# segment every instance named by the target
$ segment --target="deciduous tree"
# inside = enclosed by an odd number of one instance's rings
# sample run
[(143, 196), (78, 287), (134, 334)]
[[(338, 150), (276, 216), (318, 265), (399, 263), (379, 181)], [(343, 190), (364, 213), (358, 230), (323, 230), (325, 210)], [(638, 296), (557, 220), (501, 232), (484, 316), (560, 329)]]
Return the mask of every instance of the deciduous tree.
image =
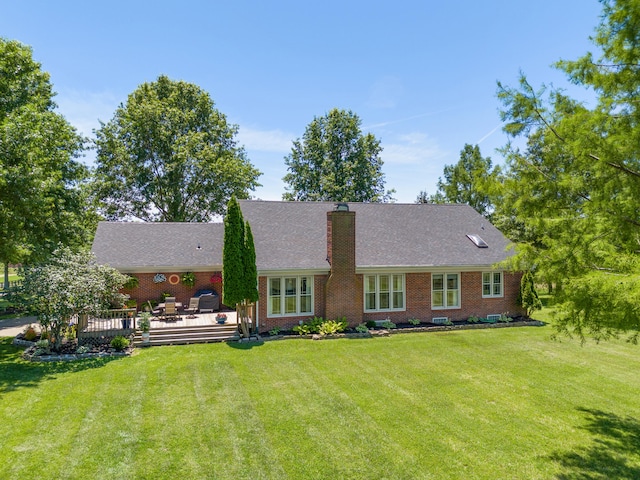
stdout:
[(461, 152), (459, 161), (453, 165), (445, 165), (443, 174), (444, 178), (440, 178), (437, 184), (438, 192), (429, 199), (433, 203), (461, 203), (468, 204), (485, 217), (490, 218), (494, 208), (491, 198), (491, 192), (495, 188), (494, 184), (499, 180), (500, 172), (500, 167), (492, 167), (492, 162), (489, 157), (483, 158), (478, 145), (466, 144)]
[(17, 42), (0, 39), (0, 239), (0, 262), (5, 264), (5, 274), (9, 262), (18, 263), (42, 259), (52, 252), (59, 244), (76, 246), (86, 244), (92, 236), (95, 218), (87, 207), (86, 195), (82, 187), (88, 176), (88, 169), (75, 159), (83, 151), (84, 141), (70, 124), (56, 111), (49, 76), (33, 58), (31, 49)]
[(73, 252), (66, 247), (55, 251), (45, 263), (25, 267), (24, 273), (23, 293), (33, 300), (29, 307), (38, 315), (38, 319), (44, 330), (48, 332), (54, 350), (59, 350), (62, 344), (63, 332), (75, 315), (82, 314), (96, 315), (109, 308), (112, 302), (123, 303), (125, 297), (118, 292), (129, 278), (111, 267), (97, 264), (93, 255), (88, 252)]
[(286, 192), (283, 196), (284, 200), (355, 202), (384, 202), (392, 200), (393, 190), (385, 192), (385, 179), (382, 170), (383, 161), (380, 157), (381, 148), (380, 143), (371, 133), (363, 134), (360, 127), (362, 122), (357, 115), (350, 111), (334, 109), (324, 116), (317, 117), (308, 125), (302, 138), (294, 141), (291, 153), (284, 158), (289, 172), (282, 178), (286, 183)]
[(96, 132), (97, 166), (93, 190), (105, 216), (110, 219), (138, 219), (146, 221), (163, 221), (186, 222), (209, 221), (217, 215), (223, 214), (226, 204), (232, 195), (245, 199), (257, 185), (260, 173), (248, 160), (243, 149), (236, 142), (237, 126), (227, 123), (226, 117), (216, 109), (210, 95), (195, 85), (182, 81), (173, 81), (161, 75), (155, 82), (141, 84), (129, 97), (125, 105), (120, 105), (113, 118)]

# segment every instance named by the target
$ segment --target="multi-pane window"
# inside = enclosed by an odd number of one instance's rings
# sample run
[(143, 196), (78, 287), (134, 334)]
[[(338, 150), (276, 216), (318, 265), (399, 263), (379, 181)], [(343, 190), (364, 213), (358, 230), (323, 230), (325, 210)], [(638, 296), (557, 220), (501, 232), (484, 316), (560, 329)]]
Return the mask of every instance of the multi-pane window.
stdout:
[(405, 299), (404, 274), (380, 274), (376, 275), (364, 275), (365, 311), (380, 311), (401, 310), (405, 310)]
[(503, 272), (483, 272), (482, 277), (482, 293), (483, 297), (503, 297)]
[(440, 274), (432, 274), (432, 308), (460, 308), (460, 302), (459, 273), (442, 273)]
[(272, 277), (268, 279), (268, 303), (269, 309), (268, 313), (270, 316), (283, 315), (288, 315), (309, 314), (313, 313), (313, 277), (307, 276), (296, 276), (294, 277)]

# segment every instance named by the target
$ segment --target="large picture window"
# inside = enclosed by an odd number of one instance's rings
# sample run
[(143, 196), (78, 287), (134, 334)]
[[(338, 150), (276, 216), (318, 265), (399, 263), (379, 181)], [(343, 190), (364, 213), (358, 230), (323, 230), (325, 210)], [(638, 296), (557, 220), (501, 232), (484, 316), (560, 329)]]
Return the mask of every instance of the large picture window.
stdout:
[(460, 275), (457, 273), (442, 273), (438, 274), (432, 274), (432, 308), (437, 309), (456, 308), (460, 308)]
[(482, 277), (482, 297), (503, 297), (503, 272), (483, 272)]
[(379, 274), (377, 275), (364, 275), (364, 282), (365, 310), (366, 312), (380, 311), (405, 310), (405, 278), (403, 274)]
[(294, 276), (290, 277), (270, 277), (268, 280), (268, 312), (269, 316), (279, 316), (309, 314), (313, 314), (313, 277), (309, 276)]

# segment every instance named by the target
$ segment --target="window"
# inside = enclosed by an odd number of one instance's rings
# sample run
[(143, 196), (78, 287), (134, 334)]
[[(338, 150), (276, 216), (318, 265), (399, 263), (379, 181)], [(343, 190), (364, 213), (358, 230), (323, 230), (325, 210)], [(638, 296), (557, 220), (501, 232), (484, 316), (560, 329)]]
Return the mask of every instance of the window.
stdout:
[(365, 275), (364, 279), (365, 311), (380, 311), (405, 310), (405, 299), (404, 274), (380, 274), (378, 275)]
[(482, 277), (482, 297), (503, 297), (503, 276), (502, 272), (483, 272)]
[(455, 273), (444, 273), (442, 274), (432, 274), (432, 308), (436, 309), (453, 308), (460, 308), (459, 274)]
[(268, 312), (269, 316), (309, 314), (313, 314), (313, 294), (312, 289), (313, 281), (313, 277), (306, 276), (292, 277), (272, 277), (268, 279)]

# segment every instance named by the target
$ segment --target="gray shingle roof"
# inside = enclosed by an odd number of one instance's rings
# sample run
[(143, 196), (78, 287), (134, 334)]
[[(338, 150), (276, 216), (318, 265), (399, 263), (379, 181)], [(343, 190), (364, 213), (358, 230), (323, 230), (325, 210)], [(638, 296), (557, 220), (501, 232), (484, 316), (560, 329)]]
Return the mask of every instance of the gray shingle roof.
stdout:
[[(465, 205), (401, 204), (369, 204), (349, 203), (350, 210), (356, 212), (356, 263), (359, 268), (378, 267), (487, 267), (505, 259), (509, 254), (506, 250), (509, 242), (500, 232), (470, 207)], [(99, 262), (108, 264), (124, 271), (150, 271), (161, 269), (180, 271), (220, 269), (222, 263), (223, 223), (148, 223), (100, 222), (96, 233), (93, 248)], [(255, 243), (258, 270), (328, 270), (327, 254), (326, 213), (335, 207), (331, 202), (291, 202), (242, 200), (240, 204), (244, 217), (251, 225)], [(488, 243), (488, 248), (477, 248), (467, 234), (477, 234)]]
[[(463, 205), (349, 203), (350, 210), (356, 212), (356, 263), (359, 268), (372, 267), (413, 267), (490, 266), (508, 257), (507, 247), (510, 243), (496, 228), (469, 206)], [(240, 201), (244, 218), (250, 222), (255, 241), (258, 270), (295, 269), (328, 269), (326, 258), (326, 213), (334, 208), (334, 202), (296, 202)], [(489, 248), (477, 248), (466, 234), (477, 234), (487, 242)]]
[(165, 268), (179, 271), (202, 270), (220, 270), (222, 263), (223, 223), (176, 223), (100, 222), (97, 229), (92, 249), (99, 263), (108, 264), (123, 271), (146, 271)]

